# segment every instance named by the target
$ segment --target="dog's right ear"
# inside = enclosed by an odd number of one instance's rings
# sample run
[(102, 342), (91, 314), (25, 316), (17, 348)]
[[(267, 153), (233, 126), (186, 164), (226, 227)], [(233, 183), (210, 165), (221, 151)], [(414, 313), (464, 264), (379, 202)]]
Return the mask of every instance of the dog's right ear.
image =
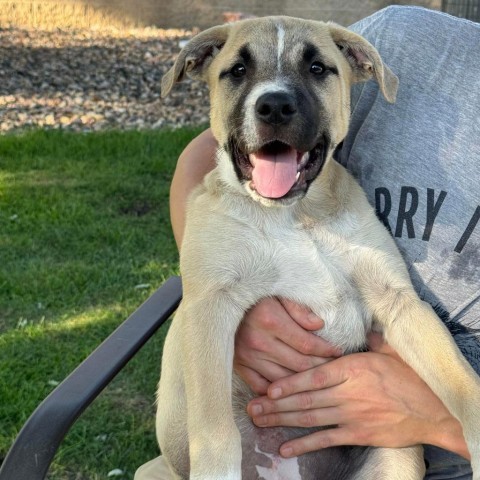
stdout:
[(181, 51), (172, 68), (162, 77), (161, 86), (161, 97), (163, 98), (168, 95), (175, 83), (181, 81), (186, 74), (195, 79), (203, 79), (208, 67), (213, 59), (223, 46), (227, 40), (231, 26), (227, 24), (214, 27), (204, 31), (193, 37)]

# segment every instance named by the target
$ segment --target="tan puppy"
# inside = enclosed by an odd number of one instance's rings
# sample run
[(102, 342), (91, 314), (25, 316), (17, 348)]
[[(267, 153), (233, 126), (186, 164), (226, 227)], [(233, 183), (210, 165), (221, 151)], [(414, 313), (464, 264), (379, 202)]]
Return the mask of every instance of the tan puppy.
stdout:
[(307, 431), (289, 428), (258, 429), (247, 419), (244, 406), (250, 395), (246, 386), (232, 378), (234, 335), (246, 311), (263, 297), (281, 296), (307, 306), (326, 322), (321, 336), (350, 353), (364, 346), (366, 333), (372, 328), (382, 331), (387, 341), (412, 366), (461, 422), (473, 460), (474, 480), (480, 480), (480, 381), (431, 307), (418, 299), (402, 259), (388, 231), (379, 223), (363, 192), (347, 171), (331, 158), (335, 148), (344, 139), (349, 125), (350, 84), (374, 78), (387, 101), (394, 103), (398, 80), (381, 61), (377, 51), (363, 38), (337, 25), (282, 17), (266, 17), (208, 29), (189, 42), (161, 83), (163, 96), (186, 74), (208, 81), (211, 94), (211, 127), (219, 145), (216, 168), (191, 195), (181, 255), (184, 298), (166, 340), (158, 398), (157, 432), (160, 446), (176, 478), (201, 480), (278, 479), (362, 479), (422, 480), (424, 469), (421, 447), (403, 449), (333, 448), (287, 460), (278, 456), (278, 445)]

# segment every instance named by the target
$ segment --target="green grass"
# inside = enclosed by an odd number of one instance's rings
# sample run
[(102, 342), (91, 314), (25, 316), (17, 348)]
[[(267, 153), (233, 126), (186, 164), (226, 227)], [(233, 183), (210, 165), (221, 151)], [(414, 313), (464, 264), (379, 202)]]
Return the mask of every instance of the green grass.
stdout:
[[(4, 456), (20, 427), (38, 404), (53, 388), (52, 381), (60, 381), (157, 288), (168, 276), (178, 273), (178, 260), (168, 216), (168, 190), (175, 163), (181, 150), (200, 129), (182, 129), (171, 132), (108, 132), (84, 134), (48, 131), (36, 131), (0, 137), (0, 458)], [(121, 478), (132, 478), (137, 466), (158, 454), (154, 432), (154, 396), (165, 329), (161, 330), (124, 370), (78, 421), (66, 438), (53, 463), (49, 479), (105, 479), (110, 469), (119, 468), (126, 473)], [(139, 285), (150, 285), (146, 288), (134, 288)]]

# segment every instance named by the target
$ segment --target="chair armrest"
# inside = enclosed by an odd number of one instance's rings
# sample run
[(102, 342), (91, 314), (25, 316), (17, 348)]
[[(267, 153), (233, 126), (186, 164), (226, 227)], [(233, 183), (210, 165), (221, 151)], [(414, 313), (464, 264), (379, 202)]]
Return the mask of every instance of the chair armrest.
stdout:
[(0, 470), (0, 480), (43, 480), (59, 445), (72, 425), (81, 414), (136, 353), (177, 308), (182, 296), (181, 281), (179, 277), (171, 277), (129, 317), (56, 388), (49, 395), (37, 408), (26, 422), (9, 451)]

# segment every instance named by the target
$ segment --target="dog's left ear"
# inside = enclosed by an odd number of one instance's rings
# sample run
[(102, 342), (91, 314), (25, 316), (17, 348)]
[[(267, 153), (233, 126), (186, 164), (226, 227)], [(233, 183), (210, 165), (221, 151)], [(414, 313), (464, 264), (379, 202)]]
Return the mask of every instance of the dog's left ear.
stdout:
[(376, 80), (383, 95), (388, 102), (393, 103), (395, 102), (398, 86), (398, 79), (394, 73), (384, 64), (377, 50), (365, 39), (361, 36), (345, 28), (330, 22), (328, 26), (333, 40), (337, 46), (342, 52), (352, 68), (353, 74), (353, 78), (355, 82), (365, 81), (371, 78)]
[(181, 81), (187, 73), (191, 78), (204, 79), (205, 73), (212, 60), (224, 45), (228, 37), (231, 26), (227, 24), (214, 27), (204, 31), (193, 37), (181, 51), (172, 68), (162, 77), (161, 86), (161, 94), (162, 98), (168, 95), (175, 83)]

